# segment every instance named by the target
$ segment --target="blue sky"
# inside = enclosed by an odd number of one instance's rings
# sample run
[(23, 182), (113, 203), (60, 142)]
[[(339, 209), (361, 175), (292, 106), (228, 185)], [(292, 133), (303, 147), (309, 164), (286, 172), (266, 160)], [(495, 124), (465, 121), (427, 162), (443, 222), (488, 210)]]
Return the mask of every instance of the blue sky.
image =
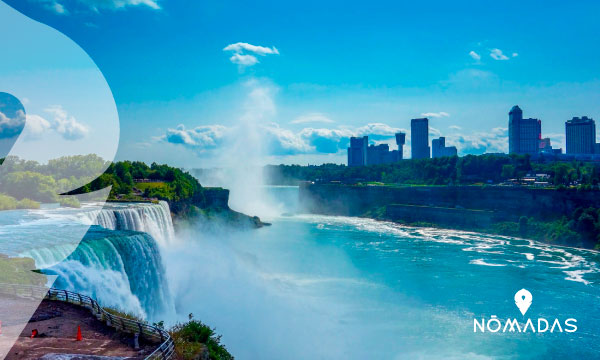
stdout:
[(393, 143), (392, 132), (409, 128), (411, 118), (430, 115), (433, 136), (445, 135), (449, 144), (458, 146), (460, 154), (507, 151), (507, 112), (516, 103), (523, 108), (525, 117), (541, 118), (543, 135), (564, 148), (564, 120), (583, 115), (600, 118), (600, 77), (597, 16), (600, 2), (583, 1), (572, 4), (556, 1), (354, 2), (350, 1), (258, 2), (147, 0), (5, 0), (8, 5), (70, 37), (88, 53), (106, 78), (114, 97), (120, 117), (121, 135), (117, 158), (164, 162), (187, 167), (220, 166), (222, 153), (230, 151), (232, 142), (245, 138), (246, 147), (260, 151), (261, 163), (300, 163), (345, 162), (346, 137), (353, 135), (369, 135), (373, 141)]

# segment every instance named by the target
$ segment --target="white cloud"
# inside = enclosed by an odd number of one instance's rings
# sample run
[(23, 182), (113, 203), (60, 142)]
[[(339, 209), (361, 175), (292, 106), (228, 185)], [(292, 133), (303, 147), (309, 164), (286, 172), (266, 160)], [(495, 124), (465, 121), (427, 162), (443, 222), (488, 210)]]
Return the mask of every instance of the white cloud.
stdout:
[(85, 9), (95, 12), (99, 12), (101, 10), (109, 10), (111, 11), (123, 9), (128, 7), (143, 6), (156, 10), (161, 9), (157, 1), (155, 0), (69, 0), (29, 0), (32, 1), (36, 1), (44, 5), (48, 9), (60, 15), (66, 15), (70, 13), (64, 4), (69, 3), (70, 8)]
[(233, 52), (233, 54), (230, 58), (230, 62), (237, 64), (241, 67), (252, 66), (259, 62), (257, 56), (275, 55), (279, 55), (279, 51), (274, 47), (269, 48), (269, 47), (258, 46), (247, 43), (241, 42), (231, 44), (225, 47), (223, 51), (229, 52)]
[(512, 57), (517, 57), (520, 55), (518, 53), (514, 52), (512, 55)]
[(470, 57), (477, 61), (480, 61), (481, 59), (481, 54), (480, 56), (477, 52), (473, 51), (470, 51), (469, 54)]
[(78, 140), (86, 136), (89, 130), (86, 126), (78, 122), (74, 117), (70, 115), (59, 105), (54, 105), (44, 110), (54, 117), (50, 127), (63, 136), (63, 138), (69, 140)]
[[(395, 133), (404, 130), (391, 127), (385, 124), (375, 123), (356, 128), (304, 128), (299, 131), (293, 131), (282, 127), (275, 123), (259, 125), (261, 140), (268, 155), (323, 154), (334, 154), (345, 150), (349, 143), (349, 138), (353, 136), (368, 136), (373, 142), (384, 142), (393, 139)], [(232, 141), (236, 141), (236, 137), (240, 132), (240, 128), (234, 127), (226, 127), (218, 125), (201, 126), (194, 129), (187, 129), (182, 124), (173, 129), (168, 129), (165, 135), (157, 138), (157, 140), (187, 147), (199, 153), (225, 146)]]
[(442, 135), (441, 131), (436, 128), (430, 126), (429, 129), (429, 136), (436, 138), (442, 136)]
[(0, 139), (11, 138), (18, 135), (22, 130), (25, 124), (25, 115), (22, 110), (18, 110), (14, 117), (7, 117), (4, 113), (0, 112)]
[(233, 63), (244, 66), (250, 66), (254, 65), (259, 62), (257, 58), (255, 56), (251, 55), (250, 55), (235, 54), (230, 57), (230, 61)]
[(174, 129), (168, 129), (165, 135), (157, 139), (159, 140), (175, 144), (179, 144), (200, 150), (210, 149), (219, 146), (225, 137), (228, 130), (225, 126), (215, 125), (199, 126), (193, 129), (186, 129), (184, 125), (180, 124)]
[(274, 47), (270, 48), (268, 47), (258, 46), (241, 42), (236, 43), (228, 45), (222, 51), (231, 51), (235, 53), (251, 52), (259, 55), (264, 56), (270, 54), (279, 54), (279, 51)]
[(508, 128), (498, 127), (488, 132), (474, 132), (470, 134), (451, 134), (446, 136), (447, 145), (456, 145), (459, 155), (472, 154), (495, 153), (506, 153), (508, 150)]
[(460, 126), (456, 125), (451, 125), (447, 128), (455, 130), (461, 130), (462, 128)]
[(445, 112), (429, 112), (425, 113), (422, 113), (421, 116), (428, 117), (438, 118), (445, 117), (449, 117), (450, 115), (449, 113)]
[(502, 50), (498, 49), (499, 48), (495, 48), (490, 50), (490, 56), (495, 60), (509, 60), (509, 58), (505, 55), (503, 54)]
[(325, 115), (321, 113), (309, 113), (300, 116), (291, 121), (292, 124), (313, 123), (334, 123), (334, 120), (333, 120), (329, 118)]
[(52, 10), (56, 13), (59, 14), (67, 14), (68, 12), (65, 7), (61, 4), (57, 2), (54, 2), (54, 3), (50, 5)]
[(45, 132), (53, 128), (49, 121), (38, 115), (26, 115), (26, 123), (23, 132), (27, 139), (31, 139), (38, 138)]

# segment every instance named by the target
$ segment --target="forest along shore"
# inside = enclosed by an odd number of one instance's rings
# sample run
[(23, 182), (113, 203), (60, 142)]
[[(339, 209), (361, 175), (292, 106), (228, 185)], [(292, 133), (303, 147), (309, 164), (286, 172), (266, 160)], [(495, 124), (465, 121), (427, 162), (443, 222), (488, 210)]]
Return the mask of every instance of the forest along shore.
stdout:
[(600, 190), (556, 189), (489, 186), (390, 186), (352, 185), (304, 182), (300, 186), (299, 198), (301, 210), (312, 213), (330, 215), (355, 216), (392, 221), (409, 225), (469, 230), (502, 235), (522, 237), (554, 244), (585, 248), (599, 248), (598, 230), (599, 226)]

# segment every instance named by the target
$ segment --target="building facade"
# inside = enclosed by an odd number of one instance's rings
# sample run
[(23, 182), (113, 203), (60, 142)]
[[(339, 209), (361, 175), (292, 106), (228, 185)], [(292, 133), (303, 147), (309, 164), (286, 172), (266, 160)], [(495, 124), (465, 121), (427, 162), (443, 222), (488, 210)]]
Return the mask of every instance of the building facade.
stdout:
[(440, 138), (432, 140), (432, 145), (431, 149), (433, 158), (457, 156), (457, 148), (454, 146), (447, 147), (445, 144), (445, 137), (440, 137)]
[(566, 142), (566, 154), (592, 154), (596, 152), (596, 134), (595, 121), (592, 119), (585, 116), (580, 118), (576, 117), (565, 122)]
[(420, 118), (416, 119), (411, 119), (411, 147), (412, 159), (430, 158), (430, 150), (428, 138), (428, 118)]
[(541, 120), (530, 118), (524, 119), (522, 111), (517, 104), (509, 111), (509, 153), (524, 154), (535, 154), (539, 152), (541, 136)]
[(362, 137), (350, 137), (350, 147), (347, 148), (348, 154), (348, 166), (362, 166), (367, 165), (368, 138), (367, 136), (366, 136)]
[(385, 164), (397, 162), (403, 159), (403, 146), (405, 142), (405, 133), (396, 133), (395, 136), (396, 142), (398, 146), (398, 150), (389, 151), (389, 144), (368, 145), (368, 137), (350, 137), (350, 147), (347, 148), (348, 166), (361, 166), (370, 165)]
[(398, 147), (399, 156), (399, 160), (402, 160), (403, 158), (403, 147), (405, 144), (405, 142), (406, 134), (402, 132), (395, 134), (396, 142), (396, 143)]

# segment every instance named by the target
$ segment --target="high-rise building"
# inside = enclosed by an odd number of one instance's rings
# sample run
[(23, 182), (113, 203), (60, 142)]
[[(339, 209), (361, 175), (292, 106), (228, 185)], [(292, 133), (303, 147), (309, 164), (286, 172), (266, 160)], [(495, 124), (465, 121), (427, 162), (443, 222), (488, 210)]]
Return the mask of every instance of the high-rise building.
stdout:
[(420, 118), (416, 119), (411, 119), (411, 145), (412, 159), (430, 158), (430, 150), (428, 138), (428, 118)]
[(402, 147), (404, 144), (404, 134), (402, 133), (395, 134), (399, 150), (389, 151), (389, 144), (368, 145), (368, 137), (350, 137), (350, 147), (348, 147), (348, 166), (358, 166), (384, 164), (392, 163), (400, 161), (402, 158)]
[(396, 142), (396, 143), (398, 147), (398, 154), (399, 152), (398, 160), (402, 160), (403, 158), (403, 147), (405, 144), (405, 140), (406, 134), (402, 132), (400, 132), (395, 134)]
[(367, 161), (368, 165), (374, 165), (392, 163), (398, 161), (398, 151), (389, 151), (389, 144), (380, 144), (378, 145), (369, 145), (367, 152)]
[(431, 149), (433, 158), (446, 157), (457, 156), (457, 149), (455, 146), (445, 147), (445, 137), (440, 137), (440, 138), (432, 140), (432, 145)]
[(348, 166), (362, 166), (367, 165), (367, 158), (368, 140), (368, 136), (362, 137), (350, 137), (350, 147), (348, 147)]
[(566, 154), (591, 154), (595, 153), (596, 143), (596, 134), (595, 121), (592, 119), (585, 116), (580, 118), (574, 117), (573, 119), (566, 121), (565, 125), (566, 137)]
[(539, 143), (541, 139), (541, 120), (530, 118), (524, 119), (522, 111), (517, 104), (509, 111), (509, 153), (524, 154), (534, 154), (539, 152)]

